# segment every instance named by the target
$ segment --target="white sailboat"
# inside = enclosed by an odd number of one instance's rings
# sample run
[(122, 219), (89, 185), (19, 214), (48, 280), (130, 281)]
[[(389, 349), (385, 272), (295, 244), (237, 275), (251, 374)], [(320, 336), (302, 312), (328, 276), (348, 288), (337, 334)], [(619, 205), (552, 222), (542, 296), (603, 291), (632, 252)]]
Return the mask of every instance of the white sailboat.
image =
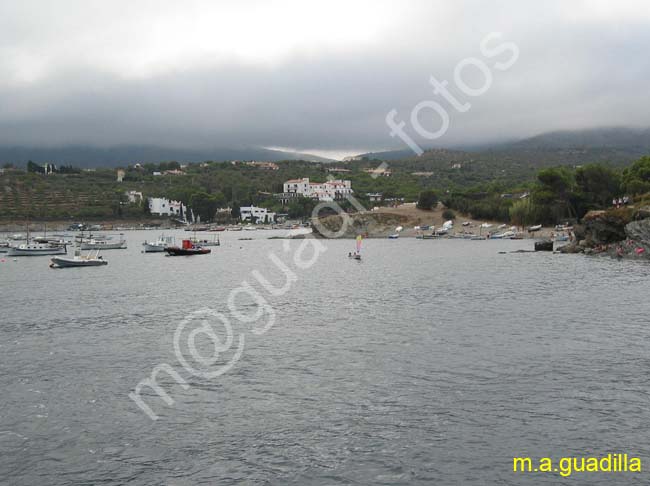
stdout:
[(10, 247), (8, 251), (7, 256), (13, 257), (18, 256), (29, 256), (52, 255), (63, 255), (67, 254), (67, 249), (65, 245), (55, 245), (44, 243), (29, 242), (14, 247)]
[(37, 242), (30, 239), (29, 226), (27, 229), (27, 235), (25, 239), (25, 243), (10, 247), (7, 253), (8, 257), (25, 256), (57, 255), (67, 254), (67, 248), (65, 243)]

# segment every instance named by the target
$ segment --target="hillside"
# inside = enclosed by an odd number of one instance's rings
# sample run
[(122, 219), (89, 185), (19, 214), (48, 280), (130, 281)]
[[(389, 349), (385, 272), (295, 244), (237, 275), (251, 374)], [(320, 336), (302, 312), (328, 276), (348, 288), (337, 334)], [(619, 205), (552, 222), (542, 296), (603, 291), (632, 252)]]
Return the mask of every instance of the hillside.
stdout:
[(643, 156), (650, 154), (650, 129), (618, 128), (602, 128), (589, 130), (551, 132), (511, 143), (494, 145), (480, 149), (456, 150), (436, 148), (427, 150), (420, 156), (415, 156), (410, 151), (395, 151), (364, 154), (365, 160), (350, 162), (354, 166), (377, 166), (379, 161), (385, 161), (393, 171), (416, 173), (432, 173), (424, 176), (433, 186), (463, 187), (490, 182), (505, 184), (518, 184), (531, 180), (539, 169), (561, 165), (571, 167), (592, 163), (601, 163), (614, 167), (623, 167)]
[(77, 146), (49, 147), (0, 146), (0, 166), (7, 163), (23, 166), (30, 160), (40, 164), (45, 163), (53, 163), (59, 165), (72, 165), (83, 168), (114, 167), (121, 167), (138, 162), (143, 163), (156, 163), (164, 161), (177, 161), (182, 163), (210, 161), (251, 160), (277, 161), (288, 160), (304, 160), (314, 162), (326, 162), (330, 159), (308, 154), (288, 152), (258, 148), (218, 148), (201, 150), (197, 149), (167, 148), (169, 147), (132, 145), (105, 147), (84, 146)]
[[(457, 154), (472, 154), (475, 159), (491, 159), (499, 157), (517, 160), (521, 162), (548, 163), (562, 163), (563, 159), (568, 164), (577, 164), (600, 161), (609, 161), (615, 164), (627, 163), (644, 155), (650, 153), (650, 128), (606, 127), (591, 129), (554, 131), (507, 143), (483, 144), (479, 147), (467, 145), (450, 148)], [(414, 157), (413, 152), (406, 149), (362, 154), (357, 157), (389, 161), (418, 159), (431, 160), (431, 154), (440, 153), (441, 147), (432, 147), (419, 157)]]

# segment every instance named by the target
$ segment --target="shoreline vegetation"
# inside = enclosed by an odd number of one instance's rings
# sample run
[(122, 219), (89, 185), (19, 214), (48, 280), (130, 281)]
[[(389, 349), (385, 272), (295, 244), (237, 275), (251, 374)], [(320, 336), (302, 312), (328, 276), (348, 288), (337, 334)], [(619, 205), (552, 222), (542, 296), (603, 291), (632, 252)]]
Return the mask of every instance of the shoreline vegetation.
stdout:
[[(571, 252), (628, 254), (625, 249), (602, 247), (626, 241), (637, 255), (648, 254), (642, 241), (635, 247), (634, 242), (645, 237), (645, 233), (627, 225), (640, 219), (638, 209), (650, 206), (650, 156), (643, 157), (627, 166), (618, 168), (604, 163), (575, 166), (543, 167), (529, 180), (505, 173), (496, 180), (493, 175), (500, 165), (496, 160), (488, 173), (484, 164), (473, 168), (470, 162), (454, 163), (447, 152), (441, 162), (436, 159), (440, 151), (425, 152), (426, 167), (412, 159), (392, 160), (378, 177), (375, 168), (382, 162), (365, 158), (344, 162), (320, 163), (301, 161), (287, 161), (270, 164), (257, 162), (227, 162), (136, 164), (120, 169), (100, 169), (84, 170), (69, 166), (43, 166), (30, 162), (25, 171), (6, 163), (0, 174), (0, 230), (21, 232), (28, 221), (33, 231), (40, 231), (36, 222), (46, 222), (50, 231), (75, 223), (103, 223), (106, 228), (151, 227), (174, 228), (173, 220), (148, 214), (148, 197), (162, 197), (183, 202), (205, 223), (224, 225), (239, 224), (239, 206), (254, 205), (284, 215), (287, 221), (310, 223), (317, 200), (298, 196), (284, 205), (277, 196), (286, 180), (303, 176), (319, 183), (333, 177), (342, 177), (351, 181), (355, 199), (366, 211), (356, 211), (358, 205), (344, 199), (336, 203), (351, 216), (353, 223), (344, 236), (386, 237), (401, 225), (404, 237), (416, 236), (415, 226), (440, 226), (447, 220), (455, 220), (454, 233), (463, 232), (483, 235), (505, 225), (521, 228), (524, 237), (548, 238), (557, 224), (576, 228), (576, 241), (564, 251)], [(612, 214), (625, 214), (617, 232), (617, 240), (588, 235), (606, 215)], [(317, 215), (326, 227), (336, 228), (339, 217), (334, 210), (324, 210)], [(531, 235), (522, 229), (539, 225), (544, 229)], [(135, 191), (143, 197), (135, 202), (127, 196)], [(482, 231), (481, 223), (492, 224), (492, 230)], [(428, 167), (436, 170), (412, 172), (416, 168)], [(613, 210), (624, 199), (625, 207)]]

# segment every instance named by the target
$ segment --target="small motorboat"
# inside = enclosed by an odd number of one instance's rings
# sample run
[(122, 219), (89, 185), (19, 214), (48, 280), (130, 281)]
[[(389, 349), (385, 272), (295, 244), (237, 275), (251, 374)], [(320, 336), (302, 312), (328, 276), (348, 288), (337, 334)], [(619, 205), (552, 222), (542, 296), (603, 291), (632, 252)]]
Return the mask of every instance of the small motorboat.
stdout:
[(92, 252), (85, 256), (81, 255), (80, 249), (75, 249), (75, 253), (73, 257), (55, 257), (51, 258), (50, 268), (60, 268), (83, 267), (90, 267), (103, 266), (109, 263), (99, 255), (99, 250), (97, 250), (93, 256)]
[(174, 246), (169, 246), (165, 248), (165, 252), (170, 256), (189, 256), (193, 255), (208, 254), (212, 251), (208, 248), (204, 248), (200, 246), (193, 244), (191, 240), (187, 239), (182, 241), (182, 247)]
[(387, 237), (390, 239), (398, 239), (399, 237), (399, 233), (394, 233), (396, 234), (392, 234)]
[(143, 242), (143, 253), (164, 252), (167, 246), (172, 246), (173, 242), (173, 237), (166, 237), (160, 236), (155, 242), (151, 242), (147, 241)]
[(541, 230), (542, 229), (542, 225), (541, 224), (539, 225), (530, 226), (528, 229), (528, 232), (536, 232)]

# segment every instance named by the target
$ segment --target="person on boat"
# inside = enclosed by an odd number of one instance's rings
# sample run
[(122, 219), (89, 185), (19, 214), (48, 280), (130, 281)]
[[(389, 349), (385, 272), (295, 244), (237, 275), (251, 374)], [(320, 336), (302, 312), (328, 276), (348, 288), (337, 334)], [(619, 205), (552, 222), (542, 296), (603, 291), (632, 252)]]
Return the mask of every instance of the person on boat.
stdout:
[(352, 257), (352, 253), (350, 251), (348, 255), (350, 257)]

